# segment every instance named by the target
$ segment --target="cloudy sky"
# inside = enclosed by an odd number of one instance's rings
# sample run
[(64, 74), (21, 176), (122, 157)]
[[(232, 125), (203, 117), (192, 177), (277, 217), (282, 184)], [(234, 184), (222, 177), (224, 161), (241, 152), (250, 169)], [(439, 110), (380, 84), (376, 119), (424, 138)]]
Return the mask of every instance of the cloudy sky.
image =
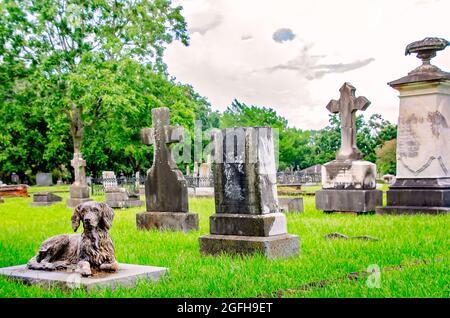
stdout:
[[(421, 63), (414, 55), (404, 56), (405, 45), (428, 36), (443, 37), (450, 41), (450, 0), (343, 0), (339, 1), (325, 0), (174, 0), (174, 4), (183, 6), (191, 39), (188, 48), (176, 41), (167, 48), (165, 58), (170, 73), (179, 81), (190, 84), (211, 102), (213, 108), (222, 111), (236, 98), (247, 104), (270, 107), (289, 120), (289, 125), (304, 129), (320, 129), (328, 123), (328, 113), (325, 107), (330, 99), (338, 99), (340, 86), (347, 80), (357, 88), (356, 95), (366, 96), (372, 103), (365, 115), (380, 113), (388, 120), (396, 122), (398, 114), (397, 92), (388, 86), (387, 82), (401, 78)], [(450, 71), (450, 48), (440, 53), (432, 62), (444, 70)]]

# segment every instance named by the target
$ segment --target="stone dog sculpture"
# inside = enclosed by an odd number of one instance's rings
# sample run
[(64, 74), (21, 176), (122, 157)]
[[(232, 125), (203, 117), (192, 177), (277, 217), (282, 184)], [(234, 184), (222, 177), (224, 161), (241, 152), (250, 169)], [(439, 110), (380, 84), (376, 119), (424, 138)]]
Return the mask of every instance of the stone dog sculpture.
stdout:
[(94, 271), (105, 271), (114, 272), (118, 270), (118, 264), (115, 259), (114, 246), (108, 231), (112, 226), (114, 215), (113, 209), (106, 204), (91, 201), (80, 204), (76, 207), (72, 217), (72, 228), (76, 232), (82, 221), (84, 230), (82, 234), (70, 234), (54, 236), (44, 241), (41, 246), (37, 255), (28, 262), (27, 267), (34, 270), (45, 270), (49, 271), (60, 270), (73, 270), (80, 273), (83, 276), (91, 276)]

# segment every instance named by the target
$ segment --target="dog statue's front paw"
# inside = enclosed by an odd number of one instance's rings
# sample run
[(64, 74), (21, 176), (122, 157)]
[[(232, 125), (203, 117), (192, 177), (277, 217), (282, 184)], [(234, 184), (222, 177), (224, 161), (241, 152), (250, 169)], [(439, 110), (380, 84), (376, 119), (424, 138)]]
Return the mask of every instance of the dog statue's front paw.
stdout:
[(112, 263), (105, 263), (100, 265), (100, 270), (105, 271), (116, 272), (118, 269), (118, 263), (116, 262)]
[(92, 276), (92, 272), (91, 270), (90, 263), (86, 261), (82, 261), (78, 263), (78, 269), (77, 271), (84, 277)]

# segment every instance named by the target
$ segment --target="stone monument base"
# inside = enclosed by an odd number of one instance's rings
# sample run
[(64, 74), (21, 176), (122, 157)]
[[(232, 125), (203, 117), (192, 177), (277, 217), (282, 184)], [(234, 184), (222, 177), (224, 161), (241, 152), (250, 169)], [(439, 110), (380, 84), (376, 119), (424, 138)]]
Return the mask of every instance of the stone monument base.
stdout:
[(322, 210), (326, 212), (374, 212), (377, 206), (382, 205), (382, 190), (349, 190), (327, 189), (316, 191), (315, 201), (317, 210)]
[(232, 235), (206, 235), (199, 238), (200, 250), (203, 255), (217, 255), (223, 253), (243, 255), (249, 255), (259, 253), (270, 259), (279, 258), (287, 258), (287, 257), (299, 255), (300, 251), (300, 241), (299, 237), (295, 235), (285, 234), (263, 237), (242, 236)]
[(144, 212), (136, 215), (137, 228), (141, 230), (149, 230), (154, 229), (165, 230), (180, 231), (187, 232), (191, 230), (199, 230), (199, 221), (198, 214), (194, 213), (178, 212)]
[(134, 287), (138, 281), (146, 280), (147, 281), (158, 281), (164, 276), (168, 274), (168, 269), (160, 267), (146, 266), (127, 264), (119, 264), (119, 270), (114, 273), (99, 273), (89, 277), (82, 277), (79, 273), (67, 271), (44, 271), (27, 269), (25, 265), (16, 266), (4, 268), (0, 268), (0, 275), (8, 277), (15, 280), (19, 280), (31, 285), (38, 285), (49, 288), (54, 287), (59, 287), (65, 290), (80, 288), (90, 291), (99, 288), (103, 288), (110, 287), (114, 289), (119, 286), (128, 287)]
[(67, 201), (67, 207), (70, 208), (74, 208), (80, 204), (85, 202), (92, 201), (93, 201), (92, 199), (88, 198), (69, 198)]
[(91, 201), (93, 200), (89, 198), (89, 188), (88, 186), (84, 186), (72, 185), (70, 188), (70, 197), (67, 201), (67, 207), (72, 208), (74, 208), (80, 204), (86, 202)]
[(377, 214), (435, 214), (450, 213), (450, 179), (446, 178), (440, 179), (397, 179), (387, 192), (387, 207), (378, 206), (376, 210)]

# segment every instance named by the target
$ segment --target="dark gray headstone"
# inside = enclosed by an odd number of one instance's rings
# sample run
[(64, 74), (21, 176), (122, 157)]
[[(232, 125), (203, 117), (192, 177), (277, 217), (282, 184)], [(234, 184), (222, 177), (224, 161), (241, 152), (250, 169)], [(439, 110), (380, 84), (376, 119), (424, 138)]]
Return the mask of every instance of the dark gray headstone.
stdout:
[(299, 254), (299, 237), (287, 234), (287, 225), (285, 215), (279, 212), (276, 184), (276, 170), (273, 133), (271, 127), (249, 127), (247, 128), (229, 128), (214, 136), (216, 162), (213, 162), (214, 186), (216, 213), (210, 217), (210, 235), (206, 235), (199, 238), (201, 253), (208, 255), (216, 255), (221, 253), (242, 254), (249, 254), (260, 253), (269, 258), (287, 257)]
[[(170, 126), (170, 110), (164, 107), (152, 109), (152, 118), (153, 128), (145, 128), (141, 130), (141, 137), (143, 144), (154, 145), (154, 158), (152, 167), (148, 170), (145, 185), (146, 207), (147, 212), (138, 214), (136, 220), (138, 229), (147, 229), (156, 228), (161, 229), (189, 231), (198, 229), (198, 214), (189, 213), (188, 202), (188, 191), (187, 182), (182, 173), (178, 168), (171, 154), (170, 144), (181, 141), (183, 133), (183, 128)], [(180, 213), (188, 214), (188, 216), (180, 216)]]

